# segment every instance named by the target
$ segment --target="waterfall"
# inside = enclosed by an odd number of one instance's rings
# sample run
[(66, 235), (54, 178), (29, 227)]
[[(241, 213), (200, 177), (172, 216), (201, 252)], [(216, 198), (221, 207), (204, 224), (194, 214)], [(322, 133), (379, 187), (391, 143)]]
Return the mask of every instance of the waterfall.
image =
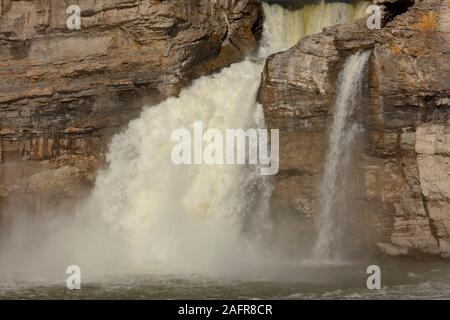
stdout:
[(315, 6), (309, 5), (295, 11), (289, 11), (279, 6), (263, 4), (266, 19), (264, 36), (265, 44), (259, 54), (262, 62), (246, 61), (235, 64), (216, 75), (201, 78), (183, 91), (178, 98), (171, 98), (157, 106), (146, 108), (139, 118), (131, 122), (127, 130), (115, 137), (111, 144), (108, 156), (109, 168), (98, 176), (93, 198), (96, 209), (113, 228), (126, 233), (133, 245), (133, 249), (153, 260), (174, 260), (195, 263), (205, 256), (212, 257), (218, 252), (242, 255), (259, 243), (262, 235), (270, 231), (268, 208), (271, 188), (266, 178), (260, 176), (257, 166), (174, 166), (170, 160), (171, 143), (170, 136), (173, 130), (184, 127), (190, 129), (195, 121), (202, 121), (208, 127), (223, 130), (227, 128), (259, 128), (264, 126), (264, 118), (261, 107), (255, 102), (266, 55), (293, 46), (300, 38), (308, 34), (321, 31), (323, 27), (352, 18), (354, 10), (351, 5), (343, 3), (321, 3)]
[(320, 196), (321, 210), (318, 220), (318, 238), (315, 249), (315, 255), (317, 259), (324, 261), (330, 260), (335, 261), (341, 259), (341, 251), (342, 229), (345, 222), (348, 205), (345, 200), (348, 187), (345, 180), (349, 167), (356, 136), (359, 130), (358, 125), (353, 118), (355, 112), (358, 106), (363, 88), (365, 71), (370, 52), (358, 52), (348, 58), (343, 69), (340, 74), (332, 124), (329, 133), (328, 150), (326, 159), (323, 179), (320, 188)]
[[(170, 98), (156, 106), (145, 107), (139, 118), (129, 123), (128, 128), (114, 137), (110, 144), (107, 156), (108, 167), (99, 173), (91, 197), (77, 209), (76, 221), (69, 227), (64, 228), (54, 222), (43, 228), (45, 234), (52, 234), (45, 243), (34, 241), (42, 246), (29, 255), (34, 267), (40, 262), (47, 268), (46, 263), (58, 260), (61, 267), (77, 262), (86, 266), (104, 259), (107, 271), (111, 271), (111, 260), (114, 264), (132, 261), (137, 266), (146, 266), (155, 262), (164, 266), (165, 271), (169, 265), (183, 272), (195, 270), (211, 270), (214, 266), (229, 270), (234, 263), (241, 266), (242, 259), (254, 256), (263, 242), (263, 236), (270, 233), (271, 221), (268, 210), (272, 187), (269, 181), (261, 175), (258, 166), (218, 166), (198, 165), (176, 166), (171, 161), (171, 134), (175, 129), (186, 128), (192, 131), (193, 122), (202, 121), (206, 128), (231, 129), (261, 128), (265, 126), (263, 111), (256, 98), (266, 57), (271, 54), (292, 47), (300, 38), (319, 31), (324, 27), (358, 17), (364, 11), (347, 3), (321, 3), (314, 5), (307, 5), (297, 10), (287, 10), (278, 5), (263, 4), (265, 19), (262, 45), (257, 58), (234, 64), (217, 74), (200, 78), (182, 91), (179, 96)], [(7, 256), (13, 270), (16, 266), (11, 257), (22, 250), (10, 250)]]
[(295, 10), (288, 10), (279, 5), (271, 5), (263, 3), (265, 15), (264, 36), (264, 45), (260, 50), (266, 55), (285, 50), (295, 46), (298, 41), (302, 38), (309, 35), (319, 33), (326, 27), (351, 21), (364, 17), (366, 9), (370, 3), (366, 1), (358, 1), (354, 3), (336, 2), (326, 2), (322, 0), (311, 3), (307, 3), (300, 8)]
[[(186, 128), (192, 132), (194, 122), (202, 121), (205, 127), (223, 130), (230, 128), (260, 128), (265, 125), (261, 107), (256, 104), (256, 97), (262, 65), (248, 61), (244, 61), (225, 69), (219, 74), (199, 79), (176, 98), (171, 98), (156, 106), (146, 109), (139, 118), (131, 122), (127, 130), (115, 137), (111, 144), (108, 158), (109, 168), (99, 174), (93, 195), (93, 203), (112, 228), (125, 234), (132, 244), (131, 248), (148, 259), (162, 261), (188, 261), (192, 264), (201, 261), (202, 257), (212, 257), (218, 253), (226, 255), (226, 251), (243, 253), (248, 249), (243, 247), (258, 242), (251, 238), (264, 234), (270, 226), (267, 213), (270, 188), (265, 177), (261, 176), (257, 166), (191, 165), (175, 166), (171, 160), (171, 151), (174, 144), (171, 140), (171, 133), (178, 128)], [(244, 227), (248, 230), (250, 243), (240, 236)]]

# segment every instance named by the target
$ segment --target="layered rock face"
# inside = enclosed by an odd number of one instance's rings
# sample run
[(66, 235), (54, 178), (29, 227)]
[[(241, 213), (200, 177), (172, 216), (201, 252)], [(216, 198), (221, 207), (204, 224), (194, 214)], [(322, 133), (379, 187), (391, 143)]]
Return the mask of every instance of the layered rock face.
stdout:
[[(444, 257), (449, 257), (449, 224), (450, 212), (448, 195), (450, 178), (448, 167), (449, 157), (440, 145), (449, 145), (445, 135), (449, 127), (450, 67), (450, 1), (420, 1), (386, 27), (380, 34), (380, 39), (374, 49), (374, 80), (371, 84), (371, 155), (378, 158), (385, 158), (383, 171), (396, 179), (401, 186), (392, 190), (389, 184), (379, 178), (378, 184), (385, 188), (390, 198), (389, 204), (393, 203), (393, 229), (390, 239), (395, 248), (394, 253), (438, 254)], [(388, 252), (393, 253), (391, 246)], [(387, 170), (388, 164), (392, 169)]]
[(74, 18), (75, 11), (67, 9), (73, 2), (66, 0), (38, 0), (32, 1), (0, 0), (0, 204), (24, 191), (39, 204), (50, 199), (73, 197), (92, 182), (110, 137), (131, 119), (137, 117), (145, 104), (152, 105), (177, 94), (194, 78), (211, 73), (240, 60), (256, 48), (261, 32), (263, 18), (260, 4), (254, 0), (229, 1), (191, 0), (187, 1), (129, 0), (78, 1), (81, 12), (81, 29), (68, 28), (67, 20)]
[[(69, 0), (0, 0), (0, 212), (10, 205), (25, 204), (27, 210), (44, 211), (50, 207), (68, 208), (89, 190), (102, 163), (110, 137), (138, 115), (145, 104), (152, 105), (177, 94), (194, 78), (211, 73), (239, 60), (256, 48), (260, 36), (263, 17), (260, 5), (256, 0), (225, 1), (201, 0), (171, 1), (125, 0), (81, 1), (81, 30), (70, 30), (67, 26)], [(324, 29), (322, 33), (305, 38), (289, 50), (271, 56), (266, 63), (259, 95), (269, 127), (280, 129), (280, 150), (281, 170), (276, 179), (272, 207), (278, 226), (295, 247), (310, 247), (315, 239), (314, 217), (320, 209), (317, 196), (327, 150), (327, 133), (333, 110), (339, 73), (348, 57), (359, 50), (372, 50), (364, 98), (356, 118), (365, 129), (355, 150), (355, 165), (349, 186), (349, 236), (360, 241), (356, 244), (390, 255), (450, 257), (450, 5), (449, 0), (376, 0), (384, 9), (384, 24), (382, 30), (368, 30), (365, 20)]]
[(321, 33), (301, 40), (294, 48), (270, 57), (265, 68), (259, 99), (264, 107), (269, 126), (281, 129), (281, 174), (277, 179), (273, 202), (274, 211), (283, 217), (289, 216), (290, 233), (314, 241), (314, 216), (318, 211), (317, 190), (325, 160), (327, 141), (327, 130), (336, 94), (337, 77), (347, 57), (358, 50), (372, 50), (365, 99), (361, 105), (358, 117), (365, 129), (356, 156), (354, 172), (349, 188), (352, 196), (348, 222), (354, 225), (352, 237), (365, 240), (364, 245), (391, 255), (433, 255), (449, 257), (450, 208), (449, 133), (450, 61), (450, 1), (422, 1), (378, 1), (384, 8), (384, 16), (387, 22), (381, 30), (368, 30), (365, 21), (328, 28)]

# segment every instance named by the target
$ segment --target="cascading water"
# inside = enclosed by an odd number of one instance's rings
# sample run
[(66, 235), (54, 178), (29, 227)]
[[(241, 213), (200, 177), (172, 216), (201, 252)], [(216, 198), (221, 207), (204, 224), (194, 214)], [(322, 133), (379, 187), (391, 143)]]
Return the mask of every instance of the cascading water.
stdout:
[[(265, 44), (259, 52), (259, 62), (245, 61), (225, 69), (219, 74), (201, 79), (182, 92), (179, 98), (172, 98), (155, 107), (146, 109), (139, 118), (131, 123), (128, 129), (113, 140), (108, 157), (110, 167), (98, 177), (93, 199), (103, 216), (114, 227), (126, 231), (135, 243), (132, 248), (158, 261), (179, 259), (185, 262), (196, 263), (206, 256), (209, 260), (219, 252), (222, 257), (230, 258), (226, 253), (240, 256), (249, 254), (248, 249), (258, 243), (263, 234), (267, 234), (270, 227), (268, 216), (268, 204), (270, 196), (270, 187), (266, 179), (260, 176), (258, 167), (198, 166), (176, 167), (170, 161), (171, 142), (169, 138), (172, 131), (181, 127), (190, 128), (195, 121), (203, 121), (205, 126), (222, 130), (229, 128), (249, 128), (262, 127), (264, 123), (262, 110), (255, 101), (265, 58), (269, 54), (291, 47), (306, 35), (321, 31), (323, 27), (350, 20), (363, 12), (361, 5), (356, 9), (351, 5), (344, 3), (321, 3), (317, 5), (308, 5), (296, 11), (289, 11), (277, 5), (263, 4), (266, 19), (264, 35)], [(244, 227), (248, 236), (244, 237), (241, 232)]]
[[(267, 208), (271, 187), (255, 166), (175, 166), (170, 162), (171, 130), (183, 127), (190, 129), (194, 121), (203, 120), (204, 126), (221, 129), (259, 127), (264, 126), (264, 116), (255, 99), (265, 58), (270, 54), (293, 46), (302, 36), (321, 31), (322, 27), (363, 15), (366, 3), (354, 7), (347, 3), (308, 4), (297, 10), (286, 10), (279, 6), (264, 4), (265, 18), (264, 44), (257, 59), (236, 64), (215, 75), (199, 79), (183, 91), (178, 98), (171, 98), (157, 106), (145, 108), (139, 119), (131, 122), (128, 129), (113, 139), (108, 156), (109, 167), (100, 173), (93, 193), (75, 208), (76, 216), (62, 212), (46, 212), (38, 215), (20, 214), (10, 211), (15, 223), (0, 232), (0, 299), (97, 299), (106, 300), (129, 299), (250, 299), (448, 299), (450, 295), (450, 270), (443, 262), (381, 261), (368, 260), (345, 263), (319, 263), (339, 259), (346, 242), (341, 243), (343, 222), (348, 222), (345, 179), (358, 128), (355, 119), (369, 52), (359, 52), (348, 59), (339, 79), (333, 121), (330, 131), (329, 149), (321, 192), (322, 213), (318, 222), (319, 238), (315, 250), (317, 261), (282, 260), (285, 254), (278, 254), (276, 245), (269, 248), (264, 261), (254, 259), (260, 252), (257, 245), (265, 246), (263, 235), (269, 232), (271, 226)], [(170, 311), (186, 317), (214, 317), (214, 310), (208, 311), (209, 307), (193, 308), (184, 305)], [(68, 290), (66, 285), (72, 276), (65, 273), (68, 265), (80, 265), (82, 290)], [(377, 272), (366, 278), (364, 270), (375, 263), (382, 268), (382, 290), (368, 290), (370, 279), (377, 278)], [(300, 3), (304, 0), (283, 0)], [(287, 236), (284, 240), (295, 242)]]
[[(48, 260), (60, 260), (56, 270), (75, 262), (87, 265), (99, 259), (99, 251), (108, 268), (111, 272), (111, 262), (131, 262), (139, 266), (147, 266), (151, 261), (173, 266), (179, 271), (202, 270), (217, 266), (227, 269), (235, 262), (242, 265), (241, 257), (249, 257), (262, 242), (262, 236), (269, 233), (271, 225), (268, 213), (271, 185), (260, 173), (258, 166), (176, 166), (171, 161), (171, 134), (173, 130), (181, 128), (191, 129), (195, 121), (202, 121), (205, 127), (224, 130), (228, 128), (259, 128), (264, 126), (263, 112), (256, 99), (265, 59), (268, 55), (295, 45), (300, 38), (319, 31), (324, 27), (363, 16), (366, 3), (356, 6), (346, 3), (309, 4), (297, 10), (287, 10), (278, 5), (263, 4), (265, 14), (264, 39), (256, 61), (249, 60), (235, 64), (215, 75), (203, 77), (184, 90), (178, 98), (171, 98), (156, 106), (145, 108), (140, 117), (129, 124), (128, 129), (114, 138), (110, 145), (107, 169), (99, 173), (92, 196), (78, 210), (76, 221), (69, 228), (53, 223), (43, 229), (52, 236), (38, 249), (39, 255), (29, 255), (35, 267), (41, 260), (44, 268)], [(16, 270), (13, 255), (24, 250), (6, 250), (11, 269)]]
[(342, 2), (327, 2), (322, 0), (312, 3), (308, 3), (296, 10), (288, 10), (279, 5), (270, 5), (263, 3), (265, 15), (265, 20), (264, 29), (265, 35), (263, 40), (264, 44), (260, 50), (260, 53), (265, 56), (276, 52), (285, 50), (295, 46), (300, 39), (306, 36), (322, 32), (323, 28), (330, 26), (347, 22), (364, 17), (366, 14), (365, 12), (370, 2), (365, 1), (358, 1), (353, 4)]
[(363, 88), (365, 71), (370, 52), (359, 52), (348, 58), (339, 77), (337, 94), (332, 125), (329, 134), (328, 148), (323, 179), (320, 189), (320, 195), (321, 211), (318, 220), (318, 238), (314, 252), (317, 259), (323, 261), (336, 261), (341, 259), (341, 246), (343, 223), (347, 220), (345, 216), (348, 207), (345, 200), (347, 187), (345, 181), (348, 170), (356, 136), (359, 130), (358, 125), (353, 119), (354, 114), (358, 106)]
[(234, 251), (238, 256), (245, 253), (247, 243), (241, 236), (244, 222), (248, 223), (245, 227), (252, 236), (263, 234), (268, 227), (267, 212), (270, 189), (264, 177), (260, 176), (258, 166), (189, 165), (177, 166), (171, 162), (171, 153), (174, 143), (170, 140), (172, 131), (181, 128), (191, 129), (195, 121), (202, 121), (205, 127), (223, 130), (227, 128), (240, 128), (244, 129), (262, 127), (264, 121), (261, 109), (255, 102), (262, 65), (246, 61), (223, 70), (220, 74), (198, 80), (190, 88), (183, 91), (178, 98), (171, 98), (157, 106), (145, 110), (137, 120), (131, 122), (127, 130), (113, 139), (108, 157), (109, 169), (99, 174), (93, 196), (93, 203), (106, 221), (115, 229), (124, 232), (132, 242), (131, 248), (143, 258), (165, 262), (179, 260), (189, 264), (202, 263), (204, 256), (211, 260), (216, 253), (230, 258)]

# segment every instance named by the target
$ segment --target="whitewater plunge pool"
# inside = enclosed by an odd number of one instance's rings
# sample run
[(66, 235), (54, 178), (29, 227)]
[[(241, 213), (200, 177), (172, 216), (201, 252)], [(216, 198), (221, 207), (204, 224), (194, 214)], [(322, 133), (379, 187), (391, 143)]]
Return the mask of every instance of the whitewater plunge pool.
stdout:
[(265, 267), (246, 274), (215, 277), (192, 275), (151, 274), (146, 272), (106, 276), (95, 278), (83, 277), (81, 290), (67, 290), (64, 276), (59, 280), (45, 281), (37, 279), (33, 282), (17, 282), (13, 280), (0, 283), (0, 299), (131, 299), (135, 300), (146, 299), (408, 299), (450, 299), (450, 266), (444, 263), (436, 262), (397, 261), (380, 263), (382, 290), (368, 290), (366, 284), (368, 276), (366, 269), (370, 262), (361, 262), (336, 266), (313, 266), (293, 264), (275, 268)]

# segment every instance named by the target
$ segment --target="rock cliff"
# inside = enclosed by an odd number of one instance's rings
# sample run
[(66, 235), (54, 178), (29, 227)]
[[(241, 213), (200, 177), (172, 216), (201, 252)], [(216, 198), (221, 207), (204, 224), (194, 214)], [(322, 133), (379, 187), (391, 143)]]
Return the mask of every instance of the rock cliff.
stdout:
[(267, 61), (259, 94), (270, 127), (281, 129), (281, 175), (277, 177), (273, 206), (276, 216), (283, 216), (278, 220), (295, 235), (314, 241), (314, 215), (318, 212), (317, 189), (325, 159), (328, 126), (336, 93), (337, 77), (347, 56), (359, 50), (372, 50), (368, 75), (367, 91), (358, 116), (365, 129), (363, 140), (358, 149), (351, 186), (352, 206), (349, 210), (354, 225), (352, 237), (362, 240), (360, 244), (390, 255), (429, 256), (450, 257), (450, 180), (449, 153), (450, 41), (450, 1), (425, 0), (419, 1), (377, 1), (384, 9), (384, 26), (379, 30), (368, 30), (364, 21), (327, 28), (320, 34), (304, 38), (294, 48), (272, 56)]
[[(240, 60), (257, 47), (261, 31), (263, 16), (260, 4), (254, 0), (229, 1), (191, 0), (129, 0), (79, 1), (81, 29), (68, 28), (67, 21), (74, 13), (67, 8), (74, 2), (66, 0), (0, 0), (0, 203), (5, 204), (5, 199), (21, 192), (34, 199), (33, 203), (41, 203), (43, 199), (71, 197), (79, 192), (71, 192), (92, 182), (97, 168), (102, 162), (105, 149), (110, 137), (133, 118), (137, 117), (145, 104), (152, 105), (177, 94), (194, 78), (211, 73)], [(59, 186), (46, 184), (51, 180), (55, 181), (59, 179)], [(57, 188), (56, 196), (52, 195)]]
[[(348, 57), (359, 50), (372, 50), (364, 95), (357, 117), (365, 130), (357, 147), (349, 189), (352, 196), (349, 209), (350, 235), (363, 248), (393, 256), (450, 257), (450, 0), (375, 0), (383, 9), (383, 27), (379, 30), (368, 30), (364, 19), (351, 23), (327, 28), (321, 33), (302, 39), (295, 47), (269, 57), (264, 70), (258, 98), (263, 106), (268, 127), (280, 129), (280, 172), (275, 181), (272, 208), (278, 227), (296, 247), (310, 247), (315, 239), (314, 218), (318, 211), (317, 188), (321, 179), (327, 146), (327, 132), (333, 110), (339, 73)], [(260, 4), (255, 0), (226, 1), (202, 0), (126, 0), (80, 1), (81, 29), (70, 30), (67, 25), (69, 0), (0, 0), (0, 211), (11, 205), (25, 206), (27, 210), (43, 211), (56, 205), (63, 208), (72, 206), (74, 200), (83, 196), (93, 183), (97, 170), (103, 163), (108, 139), (139, 114), (144, 104), (153, 105), (170, 96), (175, 96), (196, 77), (211, 73), (242, 59), (256, 48), (261, 34), (263, 15)]]

